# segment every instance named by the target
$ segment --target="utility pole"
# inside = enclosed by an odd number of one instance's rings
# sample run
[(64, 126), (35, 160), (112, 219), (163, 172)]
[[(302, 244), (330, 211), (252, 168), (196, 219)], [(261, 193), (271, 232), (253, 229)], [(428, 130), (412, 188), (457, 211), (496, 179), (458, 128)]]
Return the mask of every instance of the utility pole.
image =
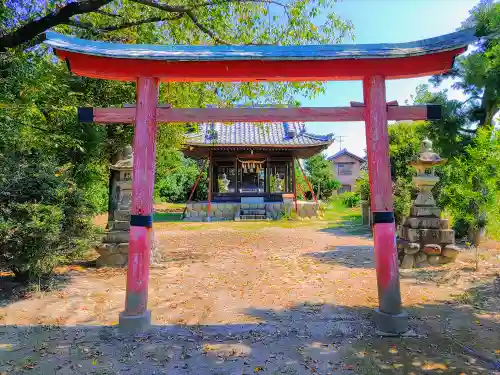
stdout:
[(343, 138), (345, 138), (348, 136), (336, 136), (335, 139), (339, 144), (339, 151), (343, 150), (342, 149)]

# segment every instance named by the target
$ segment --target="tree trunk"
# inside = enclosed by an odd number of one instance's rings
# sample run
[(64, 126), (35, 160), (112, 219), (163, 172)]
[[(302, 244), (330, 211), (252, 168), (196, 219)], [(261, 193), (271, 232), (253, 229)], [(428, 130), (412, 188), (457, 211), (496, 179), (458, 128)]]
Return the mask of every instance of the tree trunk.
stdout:
[(486, 229), (484, 226), (481, 226), (477, 228), (470, 228), (468, 234), (468, 240), (473, 246), (477, 247), (484, 241)]

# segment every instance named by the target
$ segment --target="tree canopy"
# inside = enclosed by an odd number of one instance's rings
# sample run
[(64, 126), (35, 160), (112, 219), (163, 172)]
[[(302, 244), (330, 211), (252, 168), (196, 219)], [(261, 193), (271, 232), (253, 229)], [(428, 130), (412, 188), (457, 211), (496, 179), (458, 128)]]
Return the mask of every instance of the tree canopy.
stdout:
[(480, 127), (492, 125), (495, 117), (500, 109), (500, 3), (489, 0), (482, 0), (476, 7), (471, 10), (469, 18), (463, 22), (463, 27), (475, 27), (477, 36), (482, 37), (470, 52), (458, 57), (453, 68), (449, 72), (435, 77), (430, 81), (439, 86), (445, 78), (454, 78), (453, 88), (463, 91), (468, 97), (467, 101), (462, 104), (462, 111), (464, 118)]

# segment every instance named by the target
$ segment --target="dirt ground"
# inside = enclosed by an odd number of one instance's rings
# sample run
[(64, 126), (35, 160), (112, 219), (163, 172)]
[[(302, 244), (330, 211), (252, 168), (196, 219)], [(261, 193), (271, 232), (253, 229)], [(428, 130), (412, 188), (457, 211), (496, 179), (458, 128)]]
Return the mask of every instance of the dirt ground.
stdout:
[[(164, 223), (154, 227), (163, 261), (151, 271), (149, 304), (153, 317), (154, 327), (150, 332), (134, 337), (121, 336), (115, 326), (125, 298), (125, 271), (77, 266), (62, 269), (51, 292), (33, 291), (17, 298), (5, 293), (0, 308), (0, 374), (269, 374), (500, 374), (500, 251), (492, 246), (480, 252), (480, 271), (474, 271), (474, 251), (464, 251), (455, 264), (425, 269), (401, 270), (401, 289), (404, 306), (411, 317), (412, 337), (398, 338), (383, 338), (376, 336), (370, 314), (377, 303), (376, 281), (372, 253), (372, 240), (368, 235), (307, 225), (289, 228), (239, 223), (176, 224)], [(17, 289), (7, 276), (0, 279), (4, 290)]]

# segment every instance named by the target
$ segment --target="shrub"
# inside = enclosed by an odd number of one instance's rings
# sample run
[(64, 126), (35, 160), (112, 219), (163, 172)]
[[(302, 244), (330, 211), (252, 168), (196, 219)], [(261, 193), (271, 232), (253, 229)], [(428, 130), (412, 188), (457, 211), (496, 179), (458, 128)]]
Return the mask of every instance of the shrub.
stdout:
[[(200, 171), (200, 166), (193, 160), (185, 158), (177, 150), (178, 159), (170, 163), (169, 168), (164, 167), (162, 171), (157, 171), (155, 187), (155, 195), (164, 201), (176, 203), (185, 203), (195, 183)], [(194, 194), (193, 200), (203, 200), (207, 199), (208, 193), (208, 169), (205, 165), (205, 169), (203, 172), (198, 185)], [(170, 166), (173, 169), (169, 170)]]
[(335, 179), (326, 179), (321, 185), (321, 197), (328, 200), (328, 199), (333, 198), (332, 197), (337, 190), (338, 189), (339, 189), (341, 185), (339, 181)]
[(52, 160), (43, 160), (38, 153), (10, 152), (7, 156), (0, 153), (0, 263), (12, 271), (18, 280), (25, 281), (49, 275), (55, 266), (81, 255), (83, 250), (87, 249), (90, 241), (95, 233), (89, 219), (90, 208), (86, 203), (76, 186), (67, 176), (67, 171), (57, 167)]
[(363, 199), (368, 200), (370, 199), (370, 186), (369, 182), (368, 173), (364, 172), (362, 172), (356, 182), (355, 189), (355, 190)]
[(345, 192), (339, 196), (343, 204), (351, 208), (358, 206), (360, 202), (360, 196), (358, 193), (352, 192)]
[(412, 182), (405, 178), (401, 177), (397, 177), (395, 182), (393, 184), (393, 203), (395, 220), (396, 224), (402, 224), (405, 217), (409, 216), (410, 210), (412, 203), (412, 196), (416, 194), (415, 188)]

